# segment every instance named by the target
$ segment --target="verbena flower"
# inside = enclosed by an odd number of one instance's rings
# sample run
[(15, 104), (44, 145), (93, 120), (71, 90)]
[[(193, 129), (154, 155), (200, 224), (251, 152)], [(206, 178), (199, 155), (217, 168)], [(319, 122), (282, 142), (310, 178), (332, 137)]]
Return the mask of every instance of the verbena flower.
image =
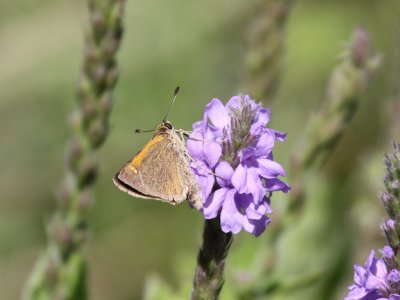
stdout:
[(350, 292), (344, 300), (382, 300), (386, 299), (391, 300), (400, 300), (400, 280), (399, 261), (400, 239), (398, 218), (400, 211), (400, 188), (399, 184), (400, 180), (400, 144), (394, 143), (394, 153), (385, 156), (386, 173), (384, 179), (386, 190), (381, 193), (381, 200), (386, 210), (388, 217), (380, 227), (385, 235), (388, 245), (379, 251), (383, 258), (376, 258), (373, 250), (371, 252), (364, 267), (355, 264), (354, 285), (349, 287)]
[[(354, 272), (354, 284), (349, 287), (349, 294), (343, 300), (400, 300), (399, 288), (400, 276), (399, 270), (394, 269), (389, 272), (384, 259), (374, 257), (376, 253), (372, 250), (364, 266), (354, 265), (355, 274)], [(380, 252), (387, 258), (392, 258), (393, 250), (387, 246)]]
[(259, 237), (271, 220), (265, 215), (272, 212), (270, 205), (270, 197), (274, 191), (289, 192), (289, 186), (277, 177), (285, 175), (285, 171), (281, 165), (273, 160), (272, 151), (276, 140), (284, 141), (286, 134), (265, 127), (270, 119), (270, 111), (253, 101), (248, 95), (232, 97), (225, 106), (219, 99), (214, 98), (206, 106), (203, 120), (195, 123), (187, 144), (188, 151), (194, 160), (191, 165), (197, 180), (204, 194), (204, 203), (202, 211), (206, 219), (211, 219), (220, 215), (221, 223), (221, 229), (225, 232), (237, 233), (243, 229)]

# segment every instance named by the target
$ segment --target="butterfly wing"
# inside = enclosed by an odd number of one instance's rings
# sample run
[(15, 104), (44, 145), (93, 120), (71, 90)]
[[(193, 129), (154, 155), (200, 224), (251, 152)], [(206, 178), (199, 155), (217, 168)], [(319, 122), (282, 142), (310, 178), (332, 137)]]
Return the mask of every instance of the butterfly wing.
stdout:
[(114, 177), (114, 182), (118, 188), (136, 197), (160, 200), (173, 204), (179, 203), (186, 199), (189, 188), (186, 183), (184, 174), (182, 170), (182, 166), (186, 167), (188, 163), (175, 147), (174, 142), (168, 134), (160, 134), (153, 137), (138, 154), (121, 169)]

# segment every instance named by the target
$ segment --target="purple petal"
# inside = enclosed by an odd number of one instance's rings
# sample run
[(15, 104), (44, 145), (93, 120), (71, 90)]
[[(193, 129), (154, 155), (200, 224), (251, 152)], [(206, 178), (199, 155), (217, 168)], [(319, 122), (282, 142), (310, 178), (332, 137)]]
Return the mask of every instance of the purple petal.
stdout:
[(260, 107), (257, 111), (256, 117), (251, 127), (250, 132), (253, 135), (259, 134), (261, 130), (265, 128), (270, 119), (270, 114), (271, 116), (270, 110), (266, 108), (264, 108), (260, 106)]
[(196, 179), (196, 181), (200, 187), (201, 190), (203, 194), (203, 199), (207, 199), (214, 185), (215, 179), (214, 175), (212, 174), (210, 169), (203, 163), (199, 161), (195, 162), (193, 162), (190, 164)]
[(353, 288), (349, 293), (343, 300), (362, 300), (366, 298), (364, 298), (368, 293), (368, 292), (365, 288), (361, 287), (353, 287)]
[(203, 121), (208, 124), (210, 124), (216, 128), (220, 130), (221, 130), (225, 127), (230, 123), (230, 118), (228, 112), (223, 104), (219, 99), (215, 98), (214, 98), (206, 105), (204, 117)]
[(204, 161), (205, 157), (204, 156), (204, 142), (202, 141), (204, 138), (201, 129), (197, 129), (191, 133), (187, 141), (186, 146), (189, 153), (191, 157), (195, 160), (197, 160)]
[(396, 294), (392, 294), (388, 299), (389, 300), (400, 300), (400, 295)]
[[(216, 191), (208, 197), (202, 209), (203, 214), (206, 219), (210, 219), (214, 218), (218, 215), (219, 211), (227, 197), (229, 190), (224, 188), (221, 188)], [(232, 199), (228, 199), (229, 202)]]
[(251, 109), (254, 110), (262, 108), (262, 106), (261, 105), (256, 103), (249, 95), (245, 95), (244, 98), (245, 102), (250, 105)]
[(202, 121), (198, 121), (194, 123), (193, 122), (192, 129), (194, 131), (195, 131), (199, 129), (202, 129), (204, 126), (204, 122)]
[(362, 286), (364, 285), (366, 274), (366, 270), (362, 267), (358, 265), (354, 265), (354, 281), (357, 285)]
[(214, 142), (221, 143), (221, 139), (222, 129), (219, 128), (212, 125), (208, 123), (205, 123), (205, 125), (203, 128), (204, 141), (207, 142)]
[(254, 156), (257, 157), (268, 157), (272, 152), (273, 146), (274, 148), (275, 137), (271, 130), (269, 129), (265, 129), (262, 134), (260, 134), (259, 138), (255, 146), (255, 151)]
[(280, 141), (281, 142), (285, 141), (287, 134), (287, 133), (274, 130), (273, 130), (276, 140)]
[(204, 153), (205, 160), (210, 168), (213, 168), (220, 158), (222, 154), (222, 148), (220, 144), (215, 142), (205, 142), (204, 147), (203, 149)]
[(259, 158), (257, 161), (259, 165), (259, 175), (265, 178), (274, 178), (278, 176), (284, 176), (286, 175), (285, 171), (282, 166), (278, 163), (274, 161), (268, 159)]
[(237, 191), (241, 194), (246, 194), (251, 193), (253, 196), (256, 203), (260, 202), (264, 196), (266, 191), (259, 177), (257, 168), (251, 167), (246, 167), (241, 164), (239, 164), (234, 173), (231, 179), (233, 185)]
[(272, 210), (264, 204), (264, 202), (263, 202), (256, 204), (253, 202), (251, 202), (246, 209), (246, 216), (251, 219), (255, 219), (257, 220), (263, 217), (267, 212), (268, 210), (268, 213), (272, 213)]
[(385, 291), (389, 289), (389, 287), (386, 282), (383, 278), (380, 278), (370, 273), (368, 275), (367, 273), (367, 278), (365, 284), (366, 289), (369, 290), (378, 290)]
[(222, 162), (219, 162), (215, 169), (215, 173), (217, 176), (216, 180), (220, 187), (227, 187), (231, 185), (231, 178), (234, 172), (234, 171), (231, 165), (225, 161), (220, 161)]
[(387, 268), (385, 263), (383, 259), (376, 259), (375, 263), (374, 274), (375, 275), (380, 278), (385, 279), (388, 274)]
[(249, 146), (245, 148), (240, 150), (238, 155), (241, 163), (245, 163), (246, 161), (247, 160), (253, 158), (256, 150), (254, 146)]
[(244, 101), (245, 100), (241, 97), (243, 96), (234, 96), (227, 102), (226, 107), (229, 108), (241, 109), (242, 105)]
[(231, 232), (235, 234), (239, 232), (243, 228), (244, 216), (240, 212), (237, 207), (235, 199), (235, 195), (236, 191), (232, 189), (228, 191), (228, 192), (223, 203), (221, 213), (221, 228), (224, 233)]
[(234, 172), (234, 173), (231, 179), (232, 183), (236, 190), (240, 193), (247, 193), (248, 190), (247, 185), (247, 170), (243, 165), (239, 164), (239, 165)]
[(367, 271), (365, 283), (365, 287), (369, 290), (373, 290), (377, 289), (383, 291), (381, 290), (386, 290), (389, 288), (386, 282), (387, 268), (383, 260), (375, 258), (375, 252), (372, 250), (369, 256), (365, 265)]
[(256, 219), (250, 219), (246, 217), (244, 219), (243, 227), (244, 229), (257, 237), (262, 234), (265, 230), (267, 226), (271, 221), (269, 218), (264, 215), (260, 219), (254, 220)]
[(285, 193), (287, 193), (290, 189), (290, 188), (287, 184), (280, 180), (275, 178), (276, 179), (266, 179), (265, 181), (265, 185), (266, 191), (272, 192), (275, 191), (281, 191)]
[(264, 206), (266, 211), (264, 212), (268, 214), (274, 213), (273, 212), (271, 208), (270, 205), (271, 200), (270, 200), (271, 193), (268, 194), (270, 194), (268, 197), (266, 194), (260, 204)]
[(239, 153), (240, 162), (244, 163), (243, 162), (250, 158), (255, 158), (268, 157), (273, 152), (271, 152), (274, 146), (274, 142), (275, 138), (273, 134), (271, 134), (271, 131), (267, 129), (265, 132), (257, 136), (257, 140), (254, 142), (255, 144), (249, 146), (241, 150)]
[(372, 250), (369, 256), (365, 265), (365, 268), (371, 273), (381, 278), (386, 278), (387, 274), (387, 269), (385, 264), (383, 260), (381, 259), (375, 258), (375, 252)]
[(364, 267), (367, 271), (368, 270), (370, 269), (372, 264), (374, 263), (375, 257), (375, 251), (373, 250), (371, 250), (369, 255), (364, 265)]

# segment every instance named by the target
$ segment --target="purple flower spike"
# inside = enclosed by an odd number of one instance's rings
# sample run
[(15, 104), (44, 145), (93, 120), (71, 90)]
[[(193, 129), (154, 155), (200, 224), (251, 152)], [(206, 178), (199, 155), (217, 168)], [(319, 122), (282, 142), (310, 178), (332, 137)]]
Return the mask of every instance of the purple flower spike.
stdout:
[(396, 269), (394, 269), (389, 272), (383, 259), (377, 258), (375, 256), (375, 252), (372, 250), (364, 266), (354, 265), (355, 274), (354, 272), (354, 285), (349, 287), (349, 293), (344, 300), (400, 300), (398, 283), (400, 280), (400, 272)]
[(257, 236), (264, 232), (271, 220), (265, 215), (272, 212), (270, 205), (270, 199), (272, 192), (279, 191), (288, 192), (290, 187), (277, 177), (285, 175), (285, 171), (281, 165), (273, 160), (272, 151), (276, 141), (284, 141), (286, 134), (266, 127), (271, 117), (270, 110), (263, 107), (247, 96), (233, 96), (225, 106), (216, 98), (212, 99), (206, 107), (203, 120), (195, 123), (187, 144), (188, 151), (193, 159), (191, 166), (204, 195), (204, 202), (202, 213), (206, 219), (212, 219), (219, 216), (222, 232), (238, 233), (243, 229)]

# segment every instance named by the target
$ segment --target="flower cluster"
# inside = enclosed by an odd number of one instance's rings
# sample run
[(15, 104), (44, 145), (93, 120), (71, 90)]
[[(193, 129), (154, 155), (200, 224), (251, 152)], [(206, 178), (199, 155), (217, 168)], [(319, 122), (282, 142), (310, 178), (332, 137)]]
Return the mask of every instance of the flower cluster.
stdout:
[(385, 190), (381, 194), (381, 201), (389, 217), (383, 225), (381, 226), (389, 245), (393, 248), (396, 253), (400, 250), (400, 229), (399, 225), (400, 207), (400, 144), (394, 143), (394, 152), (385, 156), (386, 174), (385, 172), (384, 180)]
[(373, 250), (366, 262), (364, 267), (355, 264), (354, 285), (349, 287), (350, 292), (344, 300), (400, 300), (400, 264), (398, 259), (400, 248), (400, 228), (399, 224), (400, 208), (400, 144), (394, 144), (394, 153), (385, 156), (386, 173), (384, 178), (385, 190), (381, 195), (381, 199), (389, 218), (380, 226), (385, 235), (388, 245), (381, 250), (382, 258), (376, 258)]
[(375, 258), (375, 252), (372, 250), (366, 262), (364, 267), (357, 265), (354, 266), (355, 273), (354, 274), (354, 285), (349, 287), (350, 292), (344, 300), (400, 300), (400, 271), (396, 269), (389, 270), (387, 265), (389, 261), (394, 261), (394, 252), (391, 247), (386, 246), (381, 250), (383, 258)]
[(222, 102), (214, 97), (206, 107), (203, 120), (195, 123), (187, 144), (187, 148), (193, 160), (191, 165), (204, 196), (204, 202), (202, 211), (206, 219), (211, 219), (220, 215), (221, 229), (225, 232), (237, 233), (243, 229), (257, 236), (263, 232), (271, 220), (265, 215), (272, 212), (270, 205), (271, 192), (278, 191), (288, 192), (289, 188), (278, 176), (285, 176), (285, 171), (281, 165), (273, 160), (272, 151), (276, 140), (281, 141), (285, 139), (286, 134), (265, 127), (270, 119), (270, 110), (254, 102), (249, 96), (235, 96), (224, 106)]

